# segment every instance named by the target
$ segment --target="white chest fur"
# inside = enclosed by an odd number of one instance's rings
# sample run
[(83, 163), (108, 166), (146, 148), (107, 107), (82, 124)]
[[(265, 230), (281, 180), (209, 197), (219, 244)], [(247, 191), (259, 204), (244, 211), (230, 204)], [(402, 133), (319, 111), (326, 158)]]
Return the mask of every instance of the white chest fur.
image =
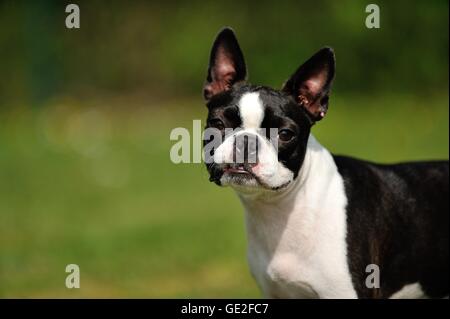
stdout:
[(347, 261), (346, 234), (346, 210), (347, 200), (342, 179), (330, 153), (317, 142), (311, 134), (309, 140), (304, 162), (296, 181), (282, 192), (275, 194), (240, 194), (240, 198), (245, 208), (248, 240), (248, 258), (252, 274), (266, 297), (277, 298), (357, 298), (356, 293), (353, 287)]

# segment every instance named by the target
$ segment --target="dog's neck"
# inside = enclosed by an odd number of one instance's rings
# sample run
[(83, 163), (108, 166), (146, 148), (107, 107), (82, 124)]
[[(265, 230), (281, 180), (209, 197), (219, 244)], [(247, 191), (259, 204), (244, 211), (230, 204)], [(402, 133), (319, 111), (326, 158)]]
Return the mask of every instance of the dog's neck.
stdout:
[[(331, 154), (310, 135), (303, 165), (296, 180), (284, 190), (274, 193), (250, 194), (238, 194), (244, 206), (248, 241), (248, 259), (253, 274), (261, 286), (266, 296), (282, 296), (286, 297), (307, 296), (316, 296), (332, 298), (336, 297), (335, 292), (346, 298), (356, 298), (356, 293), (352, 285), (346, 257), (346, 217), (345, 208), (347, 204), (344, 188), (344, 183)], [(334, 287), (330, 283), (343, 282), (339, 287)], [(286, 294), (278, 295), (280, 286)]]
[[(333, 217), (328, 216), (334, 209), (333, 205), (345, 205), (345, 202), (336, 201), (329, 188), (341, 187), (342, 183), (332, 156), (314, 137), (310, 134), (303, 164), (296, 179), (283, 190), (275, 192), (266, 191), (255, 193), (248, 193), (238, 192), (239, 197), (245, 209), (248, 235), (267, 241), (262, 238), (266, 232), (281, 235), (285, 230), (287, 226), (292, 224), (292, 220), (296, 221), (296, 231), (306, 237), (313, 236), (310, 232), (314, 230), (317, 221), (332, 221)], [(276, 243), (270, 243), (268, 238), (267, 246), (275, 245)], [(270, 249), (276, 247), (266, 247)]]

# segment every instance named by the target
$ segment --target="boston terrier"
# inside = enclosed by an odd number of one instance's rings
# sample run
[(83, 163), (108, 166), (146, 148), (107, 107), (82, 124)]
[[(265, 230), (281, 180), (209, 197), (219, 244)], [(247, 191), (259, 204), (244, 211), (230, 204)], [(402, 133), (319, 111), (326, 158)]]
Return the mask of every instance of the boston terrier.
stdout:
[[(218, 35), (213, 44), (203, 94), (208, 108), (207, 127), (220, 132), (221, 142), (209, 151), (212, 160), (206, 164), (212, 181), (221, 186), (231, 186), (236, 192), (244, 208), (248, 242), (248, 260), (252, 274), (265, 297), (272, 298), (438, 298), (449, 296), (449, 161), (414, 162), (385, 165), (332, 154), (316, 140), (310, 131), (313, 125), (324, 118), (328, 110), (330, 90), (335, 73), (335, 54), (328, 46), (320, 50), (298, 68), (280, 90), (246, 83), (247, 73), (243, 55), (233, 31), (226, 27)], [(276, 128), (277, 135), (274, 143), (265, 129)], [(252, 137), (254, 142), (244, 139), (245, 143), (236, 143), (237, 137)], [(244, 154), (244, 161), (237, 163), (236, 153)], [(256, 161), (249, 161), (250, 154), (256, 154)], [(204, 144), (208, 145), (212, 139), (205, 139)]]

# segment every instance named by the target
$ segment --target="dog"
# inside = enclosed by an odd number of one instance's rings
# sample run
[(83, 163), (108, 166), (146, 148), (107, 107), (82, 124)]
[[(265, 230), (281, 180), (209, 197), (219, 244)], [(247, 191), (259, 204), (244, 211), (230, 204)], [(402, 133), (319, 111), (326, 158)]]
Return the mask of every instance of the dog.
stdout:
[[(321, 49), (297, 69), (280, 90), (249, 84), (246, 80), (247, 72), (243, 54), (233, 30), (225, 27), (217, 36), (212, 46), (203, 94), (208, 110), (206, 128), (218, 131), (222, 141), (208, 151), (211, 161), (207, 163), (210, 180), (221, 186), (232, 186), (244, 206), (248, 245), (248, 261), (252, 274), (264, 296), (271, 298), (440, 298), (448, 296), (449, 230), (448, 190), (449, 172), (448, 161), (411, 162), (390, 165), (378, 164), (349, 157), (333, 155), (315, 139), (311, 132), (311, 127), (327, 115), (330, 91), (335, 73), (335, 54), (329, 46)], [(275, 128), (277, 133), (275, 144), (261, 129)], [(209, 145), (213, 138), (204, 138), (204, 146)], [(236, 161), (236, 154), (244, 154), (241, 162)], [(256, 154), (256, 161), (250, 161), (251, 154)], [(238, 137), (245, 142), (237, 143)]]

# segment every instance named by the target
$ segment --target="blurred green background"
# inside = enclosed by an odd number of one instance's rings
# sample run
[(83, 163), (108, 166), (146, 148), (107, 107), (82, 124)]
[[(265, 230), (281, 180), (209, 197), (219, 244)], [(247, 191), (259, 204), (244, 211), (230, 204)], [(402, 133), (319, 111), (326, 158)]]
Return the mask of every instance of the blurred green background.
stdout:
[[(381, 10), (381, 29), (366, 29), (365, 24), (367, 1), (268, 1), (246, 2), (230, 0), (225, 2), (120, 1), (69, 1), (80, 5), (81, 29), (65, 29), (65, 1), (1, 1), (0, 7), (0, 297), (260, 297), (259, 292), (248, 271), (243, 216), (239, 202), (230, 189), (221, 189), (208, 182), (208, 176), (202, 164), (173, 164), (169, 158), (171, 128), (180, 127), (192, 128), (192, 119), (205, 119), (206, 111), (201, 94), (211, 42), (220, 28), (227, 25), (235, 29), (246, 57), (251, 82), (278, 87), (304, 61), (325, 44), (334, 47), (337, 58), (337, 75), (327, 118), (314, 127), (314, 133), (321, 143), (333, 152), (383, 162), (448, 158), (448, 1), (376, 1)], [(65, 288), (65, 266), (71, 263), (79, 264), (81, 271), (81, 289)]]

